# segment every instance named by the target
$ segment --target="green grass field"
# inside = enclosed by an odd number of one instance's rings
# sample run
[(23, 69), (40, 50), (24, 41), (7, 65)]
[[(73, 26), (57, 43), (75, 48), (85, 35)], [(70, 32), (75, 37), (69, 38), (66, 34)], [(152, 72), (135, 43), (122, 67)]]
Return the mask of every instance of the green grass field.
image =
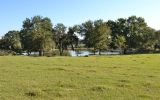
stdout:
[(134, 55), (118, 56), (120, 55), (114, 56), (100, 56), (78, 57), (39, 57), (17, 56), (1, 56), (0, 59), (0, 100), (61, 100), (160, 100), (160, 55), (156, 54), (149, 54), (145, 55)]

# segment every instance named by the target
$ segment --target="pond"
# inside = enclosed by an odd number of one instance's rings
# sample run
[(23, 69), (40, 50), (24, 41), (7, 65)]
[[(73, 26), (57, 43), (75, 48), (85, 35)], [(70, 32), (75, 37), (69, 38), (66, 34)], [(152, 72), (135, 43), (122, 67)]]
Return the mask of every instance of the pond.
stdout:
[[(69, 50), (68, 53), (70, 56), (80, 56), (93, 55), (94, 53), (89, 51), (82, 51), (76, 52), (78, 51), (73, 51)], [(115, 55), (119, 54), (119, 51), (116, 51), (112, 52), (101, 52), (101, 55)], [(37, 55), (38, 57), (39, 53), (37, 52), (31, 52), (31, 55)], [(99, 52), (97, 52), (94, 54), (99, 55)], [(27, 55), (27, 53), (22, 53), (23, 55)], [(59, 55), (59, 53), (57, 52), (58, 54), (55, 55)], [(50, 55), (52, 55), (51, 53)]]
[[(94, 53), (93, 52), (85, 51), (75, 52), (77, 51), (69, 51), (71, 56), (80, 56), (93, 55)], [(101, 55), (116, 55), (120, 53), (117, 51), (113, 51), (115, 52), (101, 52)], [(96, 55), (100, 54), (98, 53), (100, 52), (96, 52)]]

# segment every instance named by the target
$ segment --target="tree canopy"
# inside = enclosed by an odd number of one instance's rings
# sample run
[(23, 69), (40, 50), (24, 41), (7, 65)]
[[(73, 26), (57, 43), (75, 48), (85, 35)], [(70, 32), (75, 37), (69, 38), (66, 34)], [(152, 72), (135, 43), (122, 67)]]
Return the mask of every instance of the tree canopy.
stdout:
[[(130, 48), (133, 49), (139, 50), (140, 54), (143, 50), (155, 50), (160, 49), (160, 30), (156, 30), (148, 26), (144, 18), (135, 16), (131, 16), (127, 18), (118, 18), (118, 19), (114, 21), (110, 20), (106, 21), (106, 22), (101, 19), (93, 21), (89, 20), (81, 24), (68, 27), (66, 27), (63, 23), (59, 23), (54, 26), (53, 25), (49, 17), (43, 17), (39, 15), (37, 15), (30, 18), (27, 18), (23, 21), (21, 30), (17, 31), (18, 30), (11, 30), (6, 33), (0, 40), (0, 49), (7, 50), (12, 50), (18, 53), (25, 51), (30, 55), (31, 52), (39, 52), (39, 56), (45, 55), (44, 54), (44, 53), (52, 50), (57, 49), (59, 50), (61, 57), (63, 54), (63, 50), (68, 50), (68, 46), (73, 52), (78, 46), (79, 41), (83, 41), (83, 45), (84, 44), (86, 48), (93, 48), (93, 52), (99, 51), (99, 54), (101, 54), (101, 50), (112, 49), (118, 49), (122, 52), (122, 51), (126, 52), (126, 50)], [(80, 40), (76, 34), (76, 33), (84, 37), (82, 40)]]
[(97, 20), (93, 22), (93, 21), (90, 20), (86, 22), (79, 26), (80, 30), (80, 33), (84, 35), (84, 40), (86, 43), (86, 47), (88, 48), (92, 48), (93, 46), (94, 50), (94, 55), (97, 48), (99, 51), (99, 55), (101, 50), (102, 49), (106, 49), (108, 45), (110, 42), (109, 36), (110, 36), (111, 31), (110, 29), (105, 22), (102, 21), (104, 20)]
[(48, 50), (52, 49), (53, 45), (52, 32), (52, 24), (50, 19), (46, 17), (44, 18), (41, 16), (34, 16), (34, 17), (30, 19), (28, 18), (27, 17), (25, 21), (23, 21), (23, 27), (20, 33), (21, 39), (22, 39), (22, 43), (24, 47), (28, 52), (28, 53), (33, 51), (38, 52), (39, 52), (39, 55), (42, 56), (42, 52)]

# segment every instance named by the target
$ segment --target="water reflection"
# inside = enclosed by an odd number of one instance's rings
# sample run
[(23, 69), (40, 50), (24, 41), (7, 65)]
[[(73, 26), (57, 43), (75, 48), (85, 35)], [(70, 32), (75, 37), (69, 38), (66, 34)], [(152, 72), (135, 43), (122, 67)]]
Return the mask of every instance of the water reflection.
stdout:
[[(94, 53), (93, 52), (85, 51), (75, 52), (77, 51), (69, 51), (71, 56), (80, 56), (93, 55)], [(101, 52), (101, 55), (115, 55), (119, 54), (119, 52)], [(96, 52), (96, 55), (100, 54), (98, 53), (100, 52)]]

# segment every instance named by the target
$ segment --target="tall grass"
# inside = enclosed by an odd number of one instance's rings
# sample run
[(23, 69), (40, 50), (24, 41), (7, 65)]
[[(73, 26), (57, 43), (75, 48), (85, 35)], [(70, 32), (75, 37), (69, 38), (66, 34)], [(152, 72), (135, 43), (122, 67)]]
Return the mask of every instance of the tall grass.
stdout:
[(160, 68), (159, 61), (160, 55), (156, 54), (150, 54), (146, 55), (134, 55), (118, 56), (120, 55), (112, 56), (100, 56), (78, 57), (38, 57), (16, 56), (6, 56), (0, 57), (0, 100), (33, 100), (31, 99), (38, 100), (160, 100)]

